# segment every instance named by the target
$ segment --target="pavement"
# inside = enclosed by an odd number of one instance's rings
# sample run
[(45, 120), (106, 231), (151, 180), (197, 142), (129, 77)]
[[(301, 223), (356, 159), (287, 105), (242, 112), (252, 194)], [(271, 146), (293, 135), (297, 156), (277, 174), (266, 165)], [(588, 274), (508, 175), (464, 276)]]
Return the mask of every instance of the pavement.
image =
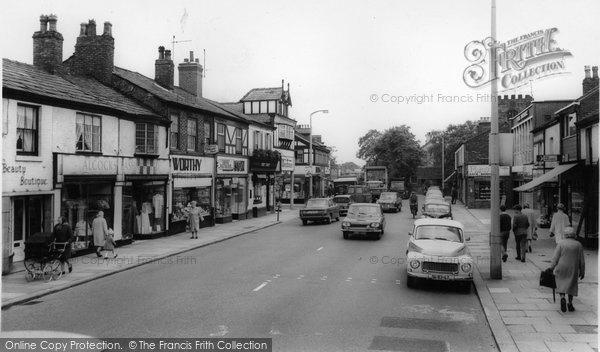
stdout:
[[(452, 210), (455, 219), (462, 222), (470, 239), (468, 243), (472, 255), (476, 263), (475, 288), (499, 350), (503, 352), (531, 352), (598, 351), (598, 274), (597, 249), (585, 249), (586, 267), (585, 279), (579, 283), (579, 296), (574, 299), (575, 312), (561, 312), (557, 293), (557, 303), (553, 302), (551, 289), (539, 287), (539, 276), (541, 271), (549, 266), (555, 245), (546, 228), (539, 231), (539, 239), (532, 244), (533, 253), (527, 253), (526, 263), (515, 260), (514, 237), (509, 240), (509, 260), (502, 266), (502, 280), (490, 280), (490, 248), (489, 244), (490, 218), (490, 209), (469, 209), (461, 204), (454, 204)], [(298, 217), (298, 210), (286, 206), (279, 215), (279, 222), (276, 214), (223, 224), (201, 229), (198, 239), (190, 239), (189, 232), (150, 240), (142, 240), (117, 248), (118, 257), (114, 259), (97, 258), (95, 253), (72, 258), (74, 270), (58, 279), (46, 282), (41, 278), (28, 283), (25, 279), (25, 270), (22, 263), (16, 263), (12, 273), (2, 276), (2, 310), (51, 293), (57, 292), (149, 263), (164, 260), (186, 260), (185, 256), (178, 255), (188, 251), (259, 230)]]

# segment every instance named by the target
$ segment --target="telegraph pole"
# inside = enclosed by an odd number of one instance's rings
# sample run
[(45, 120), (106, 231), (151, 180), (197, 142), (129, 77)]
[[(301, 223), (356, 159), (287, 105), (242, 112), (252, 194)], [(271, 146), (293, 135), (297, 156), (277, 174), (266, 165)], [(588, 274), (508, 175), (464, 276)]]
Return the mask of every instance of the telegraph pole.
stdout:
[(491, 15), (491, 31), (492, 45), (490, 51), (490, 64), (491, 92), (491, 127), (489, 145), (489, 158), (491, 173), (490, 178), (491, 200), (490, 212), (491, 217), (490, 248), (490, 275), (492, 279), (502, 279), (502, 268), (501, 257), (502, 253), (501, 246), (499, 215), (500, 198), (499, 193), (499, 131), (497, 89), (497, 66), (496, 62), (497, 58), (496, 19), (496, 0), (492, 0)]

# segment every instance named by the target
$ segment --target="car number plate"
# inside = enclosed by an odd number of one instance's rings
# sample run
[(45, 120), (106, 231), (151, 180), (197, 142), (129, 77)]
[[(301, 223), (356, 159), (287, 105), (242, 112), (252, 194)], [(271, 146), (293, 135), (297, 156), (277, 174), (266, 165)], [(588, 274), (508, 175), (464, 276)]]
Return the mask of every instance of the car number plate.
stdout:
[(431, 278), (435, 280), (450, 280), (450, 275), (436, 274), (431, 274)]

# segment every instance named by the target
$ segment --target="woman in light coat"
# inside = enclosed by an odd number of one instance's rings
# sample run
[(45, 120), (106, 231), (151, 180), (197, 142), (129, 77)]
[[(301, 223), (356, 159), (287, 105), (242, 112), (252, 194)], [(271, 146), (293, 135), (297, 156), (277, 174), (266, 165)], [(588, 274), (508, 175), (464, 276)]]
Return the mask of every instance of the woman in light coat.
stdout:
[[(560, 303), (562, 312), (567, 312), (567, 307), (570, 312), (575, 310), (573, 306), (573, 296), (578, 296), (578, 279), (583, 279), (585, 272), (585, 262), (583, 248), (580, 242), (575, 239), (575, 230), (571, 227), (565, 227), (563, 233), (566, 238), (558, 243), (553, 255), (551, 267), (553, 270), (556, 280), (556, 289), (561, 298)], [(565, 299), (565, 294), (568, 295), (568, 305)]]
[(98, 257), (102, 257), (101, 252), (105, 244), (105, 237), (108, 233), (108, 228), (106, 220), (104, 219), (104, 215), (103, 211), (99, 211), (94, 219), (92, 223), (92, 232), (94, 240), (94, 244), (96, 248), (96, 253)]
[(189, 223), (191, 234), (191, 239), (198, 239), (197, 235), (199, 230), (201, 221), (205, 221), (202, 215), (202, 208), (196, 207), (197, 201), (191, 201), (191, 207), (188, 212), (189, 219)]

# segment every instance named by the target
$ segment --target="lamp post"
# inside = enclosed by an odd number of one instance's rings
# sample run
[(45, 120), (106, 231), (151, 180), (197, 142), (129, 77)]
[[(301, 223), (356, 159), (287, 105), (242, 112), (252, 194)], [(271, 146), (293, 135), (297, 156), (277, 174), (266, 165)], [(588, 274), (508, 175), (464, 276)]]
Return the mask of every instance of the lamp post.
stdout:
[(312, 117), (314, 114), (321, 113), (327, 114), (329, 110), (318, 110), (313, 112), (312, 112), (309, 117), (309, 168), (310, 172), (309, 185), (309, 194), (307, 199), (311, 198), (313, 193), (313, 177), (312, 172), (313, 160), (312, 133)]

